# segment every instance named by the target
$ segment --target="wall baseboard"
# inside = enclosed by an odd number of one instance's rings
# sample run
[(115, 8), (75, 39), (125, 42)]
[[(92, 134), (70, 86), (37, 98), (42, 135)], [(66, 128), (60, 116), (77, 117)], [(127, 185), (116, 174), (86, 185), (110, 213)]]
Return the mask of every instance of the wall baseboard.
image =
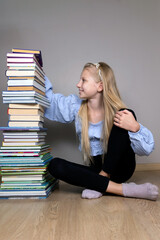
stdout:
[(144, 164), (137, 164), (136, 167), (136, 171), (155, 171), (160, 170), (160, 163), (146, 163)]

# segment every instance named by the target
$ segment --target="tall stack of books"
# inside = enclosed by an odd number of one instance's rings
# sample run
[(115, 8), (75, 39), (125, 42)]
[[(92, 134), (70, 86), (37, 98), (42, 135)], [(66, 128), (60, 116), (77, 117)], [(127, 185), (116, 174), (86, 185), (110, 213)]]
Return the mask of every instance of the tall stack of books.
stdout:
[(3, 132), (3, 137), (4, 139), (0, 148), (1, 185), (0, 188), (0, 198), (46, 198), (56, 186), (58, 180), (51, 177), (47, 169), (47, 165), (52, 158), (50, 146), (46, 144), (45, 139), (47, 129), (43, 127), (44, 121), (44, 108), (49, 107), (49, 101), (45, 96), (44, 73), (42, 67), (42, 59), (41, 52), (36, 50), (12, 49), (12, 52), (7, 54), (7, 65), (8, 69), (5, 74), (8, 78), (8, 86), (7, 91), (2, 91), (3, 103), (9, 103), (8, 112), (9, 118), (8, 127), (0, 127)]

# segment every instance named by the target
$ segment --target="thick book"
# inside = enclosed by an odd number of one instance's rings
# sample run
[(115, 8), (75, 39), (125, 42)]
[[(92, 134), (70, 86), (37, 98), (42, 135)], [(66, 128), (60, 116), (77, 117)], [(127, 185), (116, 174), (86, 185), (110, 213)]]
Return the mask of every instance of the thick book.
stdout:
[(44, 112), (44, 108), (39, 104), (9, 104), (9, 108), (12, 109), (10, 108), (17, 109), (39, 109), (43, 112)]
[(14, 86), (12, 87), (8, 87), (7, 90), (10, 91), (35, 91), (45, 96), (45, 92), (44, 92), (37, 88), (33, 86), (22, 86), (24, 87), (20, 86)]
[[(45, 86), (41, 83), (35, 80), (25, 80), (21, 79), (23, 80), (8, 80), (8, 88), (10, 87), (14, 88), (13, 87), (17, 88), (18, 86), (18, 88), (31, 87), (36, 87), (34, 88), (38, 89), (44, 93), (45, 91)], [(20, 90), (21, 89), (18, 89), (14, 91)]]
[(34, 54), (41, 67), (43, 67), (42, 56), (42, 54), (40, 50), (28, 49), (13, 48), (12, 51), (14, 53), (28, 53), (26, 54), (30, 53)]
[(24, 122), (18, 121), (9, 121), (8, 123), (8, 127), (43, 127), (43, 123), (38, 121), (33, 121), (35, 122), (31, 121), (33, 122), (27, 121), (29, 122), (22, 121)]
[(34, 70), (7, 70), (6, 72), (6, 76), (9, 77), (21, 77), (25, 76), (26, 77), (37, 77), (40, 81), (44, 82), (45, 81), (44, 76), (39, 73), (38, 71)]
[(13, 77), (15, 76), (12, 77), (11, 75), (9, 78), (8, 76), (8, 81), (12, 81), (10, 80), (16, 81), (14, 80), (18, 81), (22, 81), (26, 80), (24, 81), (28, 80), (26, 81), (32, 80), (33, 82), (33, 80), (37, 82), (43, 86), (44, 88), (45, 86), (45, 85), (44, 81), (42, 81), (35, 76), (30, 76), (32, 77), (28, 76), (19, 76)]
[(38, 115), (34, 115), (30, 116), (26, 115), (22, 116), (12, 115), (9, 116), (9, 121), (37, 121), (44, 122), (44, 118), (42, 116)]
[(44, 116), (44, 112), (43, 112), (39, 109), (31, 109), (27, 108), (23, 109), (17, 108), (13, 109), (15, 108), (8, 108), (7, 114), (8, 113), (10, 115), (35, 115)]

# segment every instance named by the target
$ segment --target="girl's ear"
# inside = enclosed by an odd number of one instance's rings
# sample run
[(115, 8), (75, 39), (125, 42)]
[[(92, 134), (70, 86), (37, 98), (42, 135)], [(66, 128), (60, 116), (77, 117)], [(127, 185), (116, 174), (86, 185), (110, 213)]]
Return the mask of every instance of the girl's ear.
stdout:
[(102, 92), (103, 90), (103, 82), (101, 81), (100, 80), (98, 88), (98, 92)]

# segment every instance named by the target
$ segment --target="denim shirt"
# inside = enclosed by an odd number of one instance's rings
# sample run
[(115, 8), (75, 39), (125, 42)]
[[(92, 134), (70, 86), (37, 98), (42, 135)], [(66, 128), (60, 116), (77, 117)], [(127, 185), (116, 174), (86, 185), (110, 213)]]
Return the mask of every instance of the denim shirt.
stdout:
[[(81, 105), (82, 101), (77, 95), (72, 94), (68, 96), (67, 97), (61, 94), (57, 93), (53, 93), (52, 89), (52, 85), (47, 77), (45, 76), (46, 97), (47, 97), (50, 102), (50, 107), (46, 109), (45, 110), (45, 117), (51, 120), (56, 121), (63, 123), (70, 123), (74, 121), (75, 121), (75, 127), (77, 135), (78, 135), (80, 144), (79, 145), (79, 149), (81, 152), (81, 122), (78, 116), (78, 112)], [(136, 154), (141, 156), (144, 155), (148, 155), (153, 151), (154, 147), (154, 141), (152, 133), (145, 127), (141, 124), (140, 123), (140, 128), (138, 132), (135, 133), (128, 131), (129, 137), (131, 142), (131, 146), (133, 150)], [(91, 152), (91, 156), (95, 156), (103, 154), (103, 150), (102, 145), (100, 140), (101, 138), (101, 134), (103, 125), (103, 121), (100, 122), (95, 124), (91, 123), (89, 123), (89, 136)]]

